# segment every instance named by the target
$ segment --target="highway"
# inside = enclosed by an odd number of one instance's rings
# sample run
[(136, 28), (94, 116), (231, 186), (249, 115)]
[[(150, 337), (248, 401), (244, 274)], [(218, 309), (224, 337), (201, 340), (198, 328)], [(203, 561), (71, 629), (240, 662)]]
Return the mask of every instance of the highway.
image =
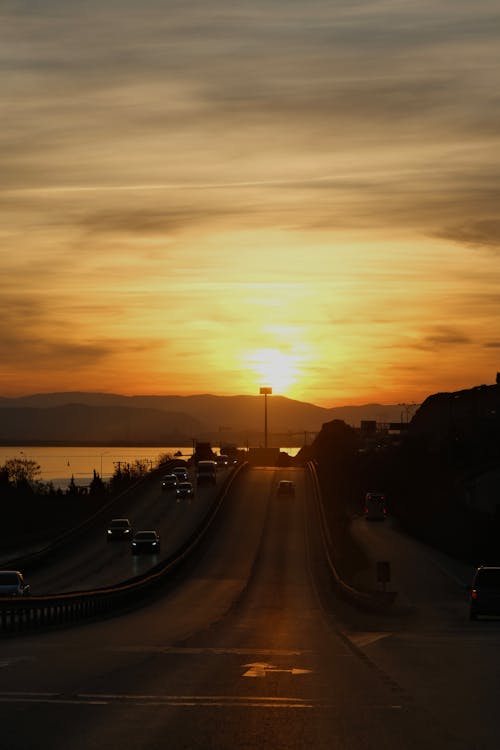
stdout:
[[(2, 640), (0, 663), (0, 719), (5, 750), (58, 749), (202, 750), (295, 749), (330, 750), (438, 750), (496, 750), (500, 744), (494, 703), (499, 687), (496, 665), (500, 639), (499, 621), (469, 623), (462, 582), (449, 577), (446, 558), (427, 565), (429, 549), (408, 539), (389, 523), (360, 527), (365, 543), (375, 547), (374, 557), (391, 555), (402, 599), (393, 615), (360, 615), (332, 595), (319, 539), (316, 515), (305, 474), (301, 469), (253, 468), (236, 481), (207, 540), (181, 580), (148, 606), (123, 616), (66, 630)], [(281, 478), (296, 481), (296, 497), (277, 496), (276, 485)], [(426, 607), (421, 611), (418, 592), (425, 591)], [(418, 578), (417, 594), (411, 587)]]
[[(229, 473), (228, 469), (218, 470), (217, 486), (204, 484), (197, 487), (194, 477), (194, 469), (190, 469), (190, 477), (196, 489), (194, 498), (177, 499), (173, 490), (162, 491), (160, 478), (149, 479), (126, 495), (111, 512), (103, 515), (101, 521), (64, 550), (64, 555), (58, 554), (27, 577), (34, 595), (51, 594), (110, 586), (145, 573), (155, 564), (173, 554), (200, 525), (221, 485)], [(131, 545), (128, 540), (108, 542), (106, 530), (108, 521), (117, 516), (128, 516), (135, 530), (156, 529), (160, 533), (161, 545), (160, 554), (131, 555)]]

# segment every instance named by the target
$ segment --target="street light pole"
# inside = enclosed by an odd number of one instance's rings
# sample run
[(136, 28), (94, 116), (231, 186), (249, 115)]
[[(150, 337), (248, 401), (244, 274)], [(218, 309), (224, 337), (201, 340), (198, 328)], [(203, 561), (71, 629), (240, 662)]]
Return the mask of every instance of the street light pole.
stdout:
[(260, 387), (260, 394), (264, 396), (264, 405), (265, 403), (264, 410), (264, 446), (267, 450), (268, 444), (268, 437), (267, 414), (267, 396), (272, 394), (272, 387)]

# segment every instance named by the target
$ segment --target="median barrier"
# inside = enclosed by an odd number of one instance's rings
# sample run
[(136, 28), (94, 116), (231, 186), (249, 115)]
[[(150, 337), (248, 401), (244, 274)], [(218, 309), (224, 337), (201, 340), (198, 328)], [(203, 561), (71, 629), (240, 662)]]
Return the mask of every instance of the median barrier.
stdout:
[(360, 591), (344, 581), (339, 574), (333, 560), (333, 544), (327, 520), (315, 462), (311, 460), (306, 466), (310, 477), (313, 490), (314, 500), (318, 510), (322, 542), (332, 581), (338, 595), (358, 608), (369, 612), (379, 612), (387, 609), (395, 602), (398, 592), (390, 591), (376, 591), (370, 592)]
[(170, 579), (172, 574), (200, 545), (215, 519), (234, 480), (248, 464), (241, 464), (229, 475), (221, 486), (221, 490), (200, 525), (175, 554), (162, 561), (145, 574), (126, 581), (120, 584), (101, 589), (46, 596), (30, 596), (15, 598), (0, 597), (0, 634), (13, 635), (56, 627), (75, 625), (89, 620), (120, 613), (140, 605), (142, 601), (164, 585)]

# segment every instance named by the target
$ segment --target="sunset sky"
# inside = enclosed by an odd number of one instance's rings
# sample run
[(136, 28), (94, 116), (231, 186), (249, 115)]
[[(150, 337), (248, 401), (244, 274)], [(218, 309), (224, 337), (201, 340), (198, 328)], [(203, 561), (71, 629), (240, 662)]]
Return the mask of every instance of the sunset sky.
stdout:
[(0, 396), (67, 390), (107, 391), (128, 394), (258, 394), (260, 386), (271, 385), (276, 393), (322, 405), (418, 402), (431, 393), (494, 382), (500, 363), (500, 4), (494, 0), (209, 0), (11, 0), (0, 5), (0, 76), (2, 121), (0, 132), (1, 275)]

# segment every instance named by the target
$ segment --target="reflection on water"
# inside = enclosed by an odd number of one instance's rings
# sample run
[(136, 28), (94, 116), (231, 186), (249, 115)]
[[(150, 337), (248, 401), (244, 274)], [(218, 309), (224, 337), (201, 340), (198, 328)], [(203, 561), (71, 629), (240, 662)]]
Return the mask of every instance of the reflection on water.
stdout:
[[(151, 467), (156, 466), (160, 456), (179, 454), (185, 460), (192, 456), (192, 445), (187, 446), (163, 447), (123, 447), (103, 446), (81, 447), (62, 446), (56, 447), (32, 446), (0, 446), (0, 465), (10, 458), (30, 459), (36, 461), (41, 467), (41, 481), (52, 481), (54, 486), (66, 489), (73, 475), (76, 484), (87, 485), (92, 478), (94, 469), (105, 481), (112, 476), (118, 462), (129, 463), (139, 460), (150, 462)], [(299, 451), (299, 447), (289, 447), (280, 449), (293, 457)]]
[(159, 457), (167, 454), (171, 456), (180, 451), (182, 459), (188, 459), (192, 454), (192, 447), (121, 447), (106, 446), (78, 447), (59, 447), (25, 446), (19, 447), (1, 446), (0, 451), (0, 466), (7, 460), (12, 458), (29, 459), (36, 461), (41, 467), (41, 481), (52, 481), (55, 487), (67, 488), (72, 476), (76, 484), (87, 485), (92, 478), (94, 470), (105, 480), (112, 476), (118, 463), (133, 463), (137, 460), (146, 461), (153, 467), (157, 465)]

